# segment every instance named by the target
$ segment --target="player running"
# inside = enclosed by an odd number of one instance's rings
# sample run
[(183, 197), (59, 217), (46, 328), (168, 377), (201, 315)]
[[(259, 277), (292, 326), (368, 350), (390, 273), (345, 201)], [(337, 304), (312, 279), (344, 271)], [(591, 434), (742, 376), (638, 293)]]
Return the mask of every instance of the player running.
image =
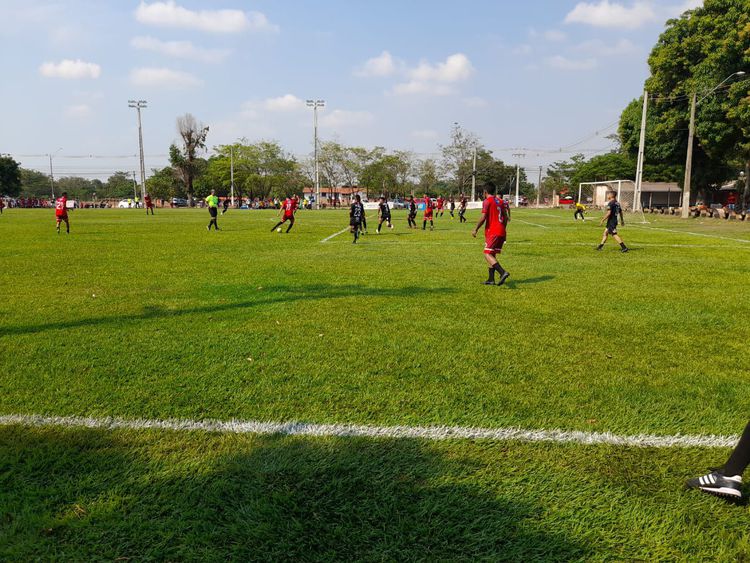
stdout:
[(442, 216), (444, 212), (444, 207), (445, 201), (441, 194), (439, 195), (436, 201), (437, 209), (436, 213), (436, 217), (442, 217)]
[(148, 215), (150, 210), (152, 216), (153, 214), (154, 216), (154, 209), (153, 202), (149, 193), (146, 193), (144, 197), (144, 201), (146, 213)]
[(210, 232), (212, 224), (214, 226), (216, 231), (220, 230), (217, 222), (218, 208), (219, 198), (215, 194), (215, 190), (211, 190), (211, 194), (204, 199), (208, 207), (208, 210), (211, 218), (207, 227), (207, 230)]
[(391, 212), (388, 203), (384, 197), (380, 197), (378, 213), (379, 217), (379, 222), (376, 231), (377, 234), (380, 234), (382, 225), (386, 221), (388, 228), (393, 229), (393, 226), (391, 222)]
[(460, 194), (459, 209), (459, 217), (460, 223), (468, 222), (465, 216), (467, 206), (467, 199), (463, 193)]
[(350, 211), (350, 232), (352, 232), (354, 236), (353, 244), (356, 244), (359, 237), (363, 221), (365, 215), (364, 211), (364, 207), (361, 201), (361, 197), (358, 193), (355, 197), (355, 201), (351, 204)]
[(502, 286), (510, 275), (497, 261), (496, 254), (500, 253), (506, 240), (506, 226), (510, 221), (510, 210), (508, 204), (501, 198), (496, 196), (496, 188), (491, 182), (485, 186), (484, 193), (485, 199), (483, 203), (481, 217), (472, 233), (472, 237), (476, 238), (479, 229), (484, 223), (485, 229), (485, 242), (484, 255), (489, 267), (489, 276), (487, 281), (482, 282), (486, 285), (495, 285), (495, 271), (501, 275), (497, 285)]
[(407, 220), (408, 218), (408, 227), (416, 229), (417, 227), (416, 221), (417, 211), (417, 206), (413, 196), (410, 196), (409, 200), (408, 215)]
[(575, 207), (574, 220), (578, 220), (579, 215), (581, 219), (584, 222), (585, 220), (584, 212), (586, 211), (586, 207), (581, 203), (580, 202), (576, 202)]
[(426, 225), (429, 220), (430, 226), (430, 231), (434, 230), (433, 215), (433, 206), (431, 198), (425, 194), (424, 201), (425, 206), (423, 220), (423, 230), (426, 230)]
[(624, 219), (621, 204), (617, 201), (615, 192), (608, 192), (607, 214), (600, 220), (600, 227), (606, 220), (606, 226), (601, 243), (597, 246), (596, 250), (601, 250), (611, 234), (619, 244), (623, 254), (629, 250), (617, 232), (618, 218), (619, 216), (619, 223), (624, 226)]
[(5, 207), (5, 203), (3, 199), (0, 199), (0, 215), (2, 215), (4, 207)]
[(732, 500), (740, 500), (742, 496), (742, 475), (750, 462), (750, 424), (748, 422), (738, 443), (723, 466), (715, 469), (705, 475), (688, 480), (686, 484), (687, 488), (694, 488), (710, 494)]
[(272, 232), (283, 225), (287, 221), (289, 221), (289, 225), (286, 231), (288, 234), (295, 222), (295, 213), (297, 209), (297, 201), (296, 196), (292, 197), (287, 197), (282, 204), (281, 208), (282, 218), (271, 230)]
[(225, 198), (223, 202), (223, 206), (222, 213), (220, 214), (224, 215), (227, 211), (229, 207), (230, 203), (230, 199), (229, 198)]
[(453, 220), (455, 219), (454, 213), (455, 209), (455, 200), (453, 196), (451, 195), (449, 199), (449, 213), (452, 221)]
[(67, 206), (67, 192), (62, 192), (61, 197), (57, 198), (55, 204), (56, 226), (57, 233), (60, 234), (60, 228), (61, 222), (65, 222), (66, 226), (66, 233), (69, 234), (70, 230)]

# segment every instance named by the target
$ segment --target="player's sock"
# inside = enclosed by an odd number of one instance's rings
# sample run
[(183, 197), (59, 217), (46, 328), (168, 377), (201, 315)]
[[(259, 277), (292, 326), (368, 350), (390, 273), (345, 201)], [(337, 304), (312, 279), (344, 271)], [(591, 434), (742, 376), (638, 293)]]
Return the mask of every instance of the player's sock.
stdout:
[(282, 225), (282, 222), (277, 223), (273, 228), (272, 226), (271, 232), (273, 232), (277, 228)]
[(597, 251), (602, 250), (603, 246), (604, 248), (604, 243), (600, 243), (596, 248)]
[(289, 233), (291, 229), (293, 226), (293, 224), (290, 224), (286, 231), (286, 233)]
[(494, 270), (498, 272), (502, 277), (506, 272), (499, 263), (496, 263), (493, 267)]
[(423, 230), (426, 230), (426, 225), (427, 221), (425, 221), (427, 220), (423, 221)]
[(490, 267), (489, 269), (488, 267), (488, 275), (487, 284), (494, 284), (495, 280), (495, 271), (494, 267)]
[(623, 241), (622, 243), (620, 243), (621, 250), (622, 252), (626, 252), (629, 250)]

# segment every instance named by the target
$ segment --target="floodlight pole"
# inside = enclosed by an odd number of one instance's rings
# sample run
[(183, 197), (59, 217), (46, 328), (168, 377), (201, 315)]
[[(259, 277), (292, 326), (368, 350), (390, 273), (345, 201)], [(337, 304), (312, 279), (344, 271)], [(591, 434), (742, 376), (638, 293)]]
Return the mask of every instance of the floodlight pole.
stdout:
[(140, 162), (141, 190), (143, 200), (145, 197), (145, 166), (143, 142), (142, 130), (141, 109), (147, 107), (147, 101), (143, 100), (128, 100), (128, 107), (137, 109), (138, 131), (139, 140)]
[(519, 202), (520, 180), (520, 159), (525, 157), (525, 153), (514, 153), (513, 156), (518, 158), (517, 162), (516, 171), (516, 179), (515, 202), (515, 208), (519, 207)]
[(233, 152), (233, 148), (234, 147), (230, 146), (230, 199), (232, 207), (236, 206), (235, 205), (234, 192), (234, 173)]
[(640, 134), (635, 185), (634, 204), (633, 211), (638, 211), (641, 206), (641, 200), (642, 182), (645, 154), (645, 139), (647, 118), (648, 102), (648, 91), (644, 90), (642, 114)]
[(305, 101), (307, 106), (313, 108), (314, 120), (314, 156), (315, 180), (316, 202), (316, 208), (320, 210), (320, 181), (319, 172), (318, 149), (318, 108), (322, 108), (325, 107), (325, 101), (320, 99), (316, 100), (309, 99)]

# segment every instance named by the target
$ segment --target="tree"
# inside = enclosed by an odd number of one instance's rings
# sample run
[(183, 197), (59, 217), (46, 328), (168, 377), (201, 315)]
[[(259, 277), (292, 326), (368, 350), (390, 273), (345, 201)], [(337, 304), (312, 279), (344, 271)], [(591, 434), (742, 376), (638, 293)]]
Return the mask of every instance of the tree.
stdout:
[(109, 177), (103, 187), (104, 197), (109, 198), (123, 198), (132, 197), (134, 192), (134, 187), (132, 175), (127, 172), (122, 171), (118, 171)]
[(404, 195), (412, 190), (411, 176), (414, 168), (412, 152), (404, 151), (396, 151), (391, 154), (383, 154), (365, 166), (361, 174), (361, 185), (367, 189), (368, 195), (371, 190), (386, 197), (397, 194)]
[(19, 163), (9, 156), (0, 156), (0, 195), (6, 195), (14, 198), (20, 194), (22, 185), (21, 182)]
[(419, 189), (419, 194), (427, 194), (431, 196), (435, 195), (434, 189), (437, 185), (440, 179), (438, 166), (435, 160), (430, 158), (419, 161), (416, 166), (417, 185)]
[(205, 143), (209, 128), (196, 120), (192, 114), (188, 113), (177, 118), (177, 129), (182, 141), (182, 151), (173, 144), (170, 148), (170, 163), (178, 172), (185, 186), (188, 200), (192, 206), (194, 190), (194, 183), (196, 176), (203, 164), (197, 160), (197, 152), (206, 148)]
[(50, 183), (50, 179), (47, 174), (34, 170), (24, 168), (20, 168), (21, 194), (28, 197), (50, 197), (52, 192)]
[(442, 156), (441, 166), (443, 174), (451, 182), (453, 190), (464, 192), (471, 183), (472, 171), (472, 162), (473, 152), (482, 148), (478, 136), (471, 132), (464, 130), (458, 123), (454, 123), (451, 132), (451, 142), (447, 146), (440, 145)]
[(175, 175), (175, 170), (170, 166), (159, 169), (152, 169), (152, 175), (146, 181), (146, 191), (154, 198), (167, 200), (172, 198), (184, 196), (183, 187)]
[(95, 189), (99, 184), (94, 184), (93, 181), (82, 177), (70, 176), (68, 177), (61, 177), (56, 182), (56, 188), (60, 193), (65, 192), (73, 199), (91, 199)]

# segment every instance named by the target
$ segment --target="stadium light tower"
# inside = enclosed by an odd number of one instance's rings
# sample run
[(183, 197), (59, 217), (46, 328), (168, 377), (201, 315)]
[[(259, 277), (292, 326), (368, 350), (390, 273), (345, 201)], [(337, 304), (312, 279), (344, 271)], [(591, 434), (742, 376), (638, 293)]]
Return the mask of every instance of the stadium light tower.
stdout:
[(142, 200), (145, 196), (145, 169), (144, 154), (142, 132), (141, 109), (147, 107), (147, 102), (144, 100), (128, 100), (128, 107), (137, 109), (138, 131), (139, 140), (140, 162), (141, 190), (141, 194)]
[(314, 156), (315, 178), (316, 204), (316, 208), (320, 210), (320, 183), (319, 174), (318, 151), (318, 108), (322, 108), (325, 107), (325, 100), (316, 100), (308, 99), (306, 102), (306, 106), (313, 109), (314, 119)]
[(57, 149), (54, 153), (48, 153), (47, 156), (49, 157), (50, 179), (51, 192), (52, 200), (55, 201), (54, 182), (53, 169), (52, 162), (53, 156), (56, 156), (62, 149), (62, 147)]

